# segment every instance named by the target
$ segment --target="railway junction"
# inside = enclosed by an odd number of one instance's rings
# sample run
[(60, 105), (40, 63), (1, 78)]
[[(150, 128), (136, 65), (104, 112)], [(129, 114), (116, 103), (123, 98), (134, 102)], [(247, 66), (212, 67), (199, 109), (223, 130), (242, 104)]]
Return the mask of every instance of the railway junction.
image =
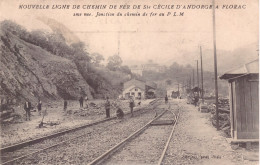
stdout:
[(258, 148), (253, 148), (247, 151), (245, 148), (229, 144), (222, 132), (216, 130), (209, 121), (210, 114), (206, 113), (200, 113), (193, 105), (187, 104), (184, 99), (170, 99), (166, 105), (163, 99), (158, 99), (154, 100), (150, 100), (149, 103), (134, 109), (134, 117), (131, 117), (130, 112), (126, 112), (124, 119), (117, 119), (114, 115), (110, 118), (102, 118), (71, 128), (21, 142), (14, 143), (1, 148), (1, 164), (87, 164), (91, 165), (98, 164), (163, 164), (169, 165), (174, 164), (258, 164)]

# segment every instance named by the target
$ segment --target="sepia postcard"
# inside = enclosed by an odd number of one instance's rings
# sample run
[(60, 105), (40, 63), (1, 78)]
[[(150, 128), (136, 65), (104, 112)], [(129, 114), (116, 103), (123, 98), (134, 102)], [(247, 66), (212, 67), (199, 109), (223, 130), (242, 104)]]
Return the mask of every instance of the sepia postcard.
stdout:
[(81, 0), (0, 0), (0, 144), (0, 164), (79, 164), (138, 165), (227, 164), (259, 164), (259, 0)]

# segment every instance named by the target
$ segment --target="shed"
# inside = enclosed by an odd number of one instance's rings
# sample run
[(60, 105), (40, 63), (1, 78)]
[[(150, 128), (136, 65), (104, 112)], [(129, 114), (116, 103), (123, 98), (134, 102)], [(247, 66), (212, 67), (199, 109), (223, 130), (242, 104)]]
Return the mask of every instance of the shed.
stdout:
[(228, 81), (229, 85), (229, 91), (230, 113), (231, 131), (231, 135), (234, 140), (259, 140), (259, 93), (258, 95), (259, 88), (259, 63), (258, 59), (251, 62), (247, 63), (241, 67), (233, 69), (227, 72), (220, 77), (220, 79), (224, 79)]
[(145, 92), (146, 98), (149, 98), (147, 99), (151, 98), (155, 98), (156, 96), (156, 94), (157, 84), (151, 81), (147, 81), (149, 82), (146, 82), (145, 87)]

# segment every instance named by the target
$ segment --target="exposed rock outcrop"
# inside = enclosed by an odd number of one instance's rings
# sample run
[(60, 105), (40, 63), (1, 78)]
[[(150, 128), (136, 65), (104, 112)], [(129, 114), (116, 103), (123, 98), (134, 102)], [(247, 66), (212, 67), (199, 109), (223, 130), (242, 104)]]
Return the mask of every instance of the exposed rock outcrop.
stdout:
[(0, 89), (0, 93), (10, 98), (15, 98), (19, 101), (26, 100), (37, 101), (38, 98), (43, 100), (64, 98), (69, 99), (74, 99), (86, 94), (91, 98), (90, 88), (77, 69), (76, 64), (69, 59), (54, 55), (42, 48), (33, 44), (27, 42), (10, 32), (0, 29), (0, 46), (1, 50), (0, 55), (0, 81), (1, 85)]

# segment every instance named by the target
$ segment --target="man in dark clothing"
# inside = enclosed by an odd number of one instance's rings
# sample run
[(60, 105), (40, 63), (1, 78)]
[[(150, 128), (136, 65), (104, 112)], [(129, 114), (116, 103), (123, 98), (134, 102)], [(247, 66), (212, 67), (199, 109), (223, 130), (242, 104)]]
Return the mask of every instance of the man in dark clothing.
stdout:
[(199, 98), (197, 97), (194, 98), (194, 103), (195, 107), (199, 105), (198, 104)]
[(106, 100), (105, 107), (106, 113), (106, 117), (109, 118), (110, 118), (110, 104), (109, 97), (107, 97)]
[(30, 115), (31, 106), (31, 102), (25, 102), (24, 107), (25, 112), (26, 110), (26, 122), (28, 117), (30, 121), (30, 117), (31, 113)]
[(82, 96), (81, 96), (79, 100), (80, 104), (80, 108), (83, 108), (83, 100), (84, 100)]
[(194, 102), (195, 108), (198, 104), (199, 98), (198, 92), (195, 92), (194, 95)]
[(168, 102), (168, 96), (166, 94), (165, 99), (165, 104), (169, 103)]
[(124, 117), (124, 113), (120, 107), (119, 106), (116, 112), (117, 117), (120, 119), (122, 119)]
[(130, 100), (129, 105), (131, 112), (132, 115), (130, 116), (133, 117), (133, 113), (134, 101), (133, 97), (131, 97)]
[(37, 106), (37, 110), (38, 108), (39, 115), (41, 115), (42, 104), (41, 100), (39, 100)]
[(67, 104), (68, 104), (66, 99), (65, 101), (64, 99), (64, 109), (65, 113), (67, 109)]

